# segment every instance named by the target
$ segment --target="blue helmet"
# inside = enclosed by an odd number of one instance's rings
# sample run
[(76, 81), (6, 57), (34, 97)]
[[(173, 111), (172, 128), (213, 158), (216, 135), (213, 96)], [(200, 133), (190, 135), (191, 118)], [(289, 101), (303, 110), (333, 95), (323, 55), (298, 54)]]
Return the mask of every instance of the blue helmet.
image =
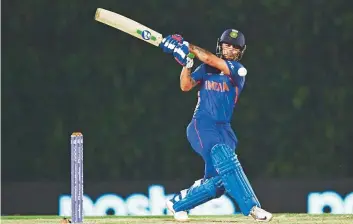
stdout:
[(240, 53), (234, 60), (239, 61), (242, 57), (246, 49), (245, 38), (244, 34), (237, 30), (233, 29), (226, 29), (222, 34), (220, 38), (219, 37), (217, 41), (216, 54), (217, 56), (222, 58), (223, 57), (222, 52), (222, 43), (225, 43), (240, 47), (241, 52)]

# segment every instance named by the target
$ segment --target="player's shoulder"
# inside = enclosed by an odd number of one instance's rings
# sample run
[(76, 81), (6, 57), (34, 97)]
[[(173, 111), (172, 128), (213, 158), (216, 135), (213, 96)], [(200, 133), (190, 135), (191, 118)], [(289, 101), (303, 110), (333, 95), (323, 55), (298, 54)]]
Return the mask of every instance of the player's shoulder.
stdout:
[(225, 62), (233, 67), (239, 68), (244, 67), (244, 65), (237, 61), (229, 60), (225, 60)]
[(217, 73), (217, 70), (219, 70), (205, 63), (201, 63), (195, 70), (196, 71), (201, 70), (199, 71), (203, 71), (205, 73)]
[(232, 74), (236, 73), (240, 76), (246, 76), (247, 74), (247, 70), (244, 66), (244, 65), (237, 61), (225, 60), (225, 61), (228, 65), (229, 69), (233, 71), (234, 73)]
[(205, 68), (205, 64), (203, 63), (200, 64), (200, 65), (195, 68), (195, 72), (197, 70), (204, 69)]

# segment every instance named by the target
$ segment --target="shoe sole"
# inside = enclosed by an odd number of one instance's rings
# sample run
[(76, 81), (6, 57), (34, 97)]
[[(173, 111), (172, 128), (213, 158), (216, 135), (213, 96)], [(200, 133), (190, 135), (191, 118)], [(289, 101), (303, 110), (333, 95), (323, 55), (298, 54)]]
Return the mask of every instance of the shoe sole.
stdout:
[(183, 219), (176, 219), (175, 216), (175, 211), (174, 211), (172, 202), (168, 201), (167, 200), (166, 205), (167, 209), (172, 213), (175, 220), (179, 222), (185, 222), (189, 221), (189, 218)]
[(255, 219), (256, 222), (270, 222), (272, 220), (273, 216), (272, 214), (271, 217), (269, 219), (263, 220), (259, 219)]

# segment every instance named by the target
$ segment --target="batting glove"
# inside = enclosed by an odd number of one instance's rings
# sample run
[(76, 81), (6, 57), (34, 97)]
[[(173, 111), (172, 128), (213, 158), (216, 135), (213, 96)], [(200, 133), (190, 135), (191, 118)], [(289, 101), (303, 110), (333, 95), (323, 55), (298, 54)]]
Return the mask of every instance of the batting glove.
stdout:
[(187, 58), (186, 66), (184, 67), (188, 68), (192, 68), (194, 64), (194, 62), (192, 58), (188, 57)]
[(187, 65), (188, 61), (189, 47), (189, 43), (187, 41), (183, 41), (183, 43), (179, 43), (175, 48), (173, 52), (173, 55), (176, 61), (184, 67)]
[(163, 39), (159, 46), (160, 47), (162, 48), (163, 52), (167, 53), (169, 54), (173, 52), (175, 48), (178, 44), (183, 42), (183, 37), (181, 35), (175, 34), (174, 35), (170, 35), (164, 38)]

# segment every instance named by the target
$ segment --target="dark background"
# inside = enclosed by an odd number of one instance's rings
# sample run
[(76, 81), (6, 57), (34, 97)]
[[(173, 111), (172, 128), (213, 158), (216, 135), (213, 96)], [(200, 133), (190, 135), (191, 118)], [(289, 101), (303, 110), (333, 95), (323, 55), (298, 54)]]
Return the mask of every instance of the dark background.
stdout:
[(353, 1), (345, 0), (269, 0), (265, 1), (245, 0), (220, 1), (202, 0), (187, 1), (141, 0), (118, 1), (68, 0), (57, 1), (39, 0), (4, 0), (2, 4), (2, 79), (1, 83), (2, 105), (2, 183), (29, 181), (69, 181), (70, 165), (69, 137), (72, 132), (81, 131), (84, 136), (84, 176), (87, 181), (175, 180), (192, 181), (203, 176), (203, 161), (192, 150), (186, 138), (186, 127), (191, 118), (197, 100), (196, 89), (186, 94), (179, 89), (179, 76), (181, 68), (170, 55), (164, 54), (160, 49), (94, 20), (95, 9), (99, 7), (114, 11), (133, 19), (165, 35), (177, 32), (182, 33), (186, 40), (214, 52), (217, 39), (225, 29), (236, 28), (245, 34), (248, 48), (242, 61), (248, 72), (246, 85), (235, 110), (232, 124), (239, 140), (239, 157), (250, 180), (261, 178), (283, 179), (300, 178), (314, 179), (353, 178), (353, 152), (352, 148), (353, 128), (353, 79), (352, 75)]

